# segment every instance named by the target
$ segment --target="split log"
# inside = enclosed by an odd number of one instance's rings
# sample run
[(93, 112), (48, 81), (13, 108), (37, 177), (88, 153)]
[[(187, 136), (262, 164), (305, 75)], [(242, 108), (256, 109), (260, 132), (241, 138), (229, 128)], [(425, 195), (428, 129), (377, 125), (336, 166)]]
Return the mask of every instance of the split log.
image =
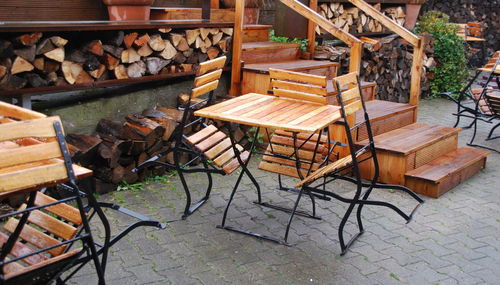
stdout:
[(84, 64), (87, 59), (87, 54), (86, 54), (82, 51), (78, 49), (75, 49), (71, 51), (70, 50), (69, 54), (66, 59), (67, 61), (71, 61), (77, 63), (79, 63)]
[(44, 86), (48, 86), (49, 84), (50, 83), (46, 80), (40, 77), (38, 74), (34, 73), (28, 73), (24, 76), (28, 81), (29, 85), (34, 88), (42, 87)]
[(104, 56), (104, 63), (107, 69), (110, 70), (114, 70), (119, 64), (119, 60), (112, 55), (108, 53), (105, 53)]
[(174, 33), (171, 33), (170, 35), (170, 39), (173, 45), (176, 46), (178, 45), (180, 41), (183, 37), (182, 35)]
[(148, 42), (148, 43), (152, 50), (159, 52), (163, 51), (165, 49), (166, 45), (163, 39), (159, 34), (156, 34), (151, 36), (149, 41)]
[(89, 164), (95, 160), (95, 156), (99, 145), (102, 141), (101, 139), (91, 136), (80, 134), (68, 134), (66, 137), (67, 142), (72, 145), (76, 147), (78, 150), (74, 155), (73, 159), (78, 163)]
[(127, 71), (127, 73), (128, 77), (133, 78), (139, 78), (143, 76), (146, 72), (146, 65), (143, 61), (139, 61), (137, 62), (132, 64), (128, 66)]
[(177, 52), (175, 56), (172, 59), (175, 63), (180, 64), (184, 63), (186, 61), (186, 57), (181, 52)]
[(76, 81), (78, 77), (83, 70), (83, 68), (81, 64), (76, 63), (69, 61), (64, 61), (61, 65), (63, 74), (66, 81), (70, 84), (74, 84)]
[(139, 48), (142, 47), (148, 43), (150, 39), (150, 37), (147, 33), (137, 38), (134, 42), (135, 46)]
[(210, 32), (210, 29), (206, 28), (200, 28), (200, 36), (202, 40), (205, 40), (208, 36)]
[(87, 59), (83, 65), (84, 70), (88, 71), (92, 71), (98, 69), (100, 65), (101, 65), (96, 56), (92, 55), (88, 55)]
[(134, 48), (130, 48), (128, 49), (123, 51), (121, 55), (121, 62), (124, 63), (133, 63), (139, 61), (140, 61), (140, 56)]
[(149, 45), (146, 44), (142, 46), (137, 52), (141, 57), (146, 57), (150, 56), (153, 52)]
[(8, 70), (6, 66), (0, 65), (0, 79), (1, 79), (6, 75)]
[(224, 34), (221, 32), (218, 33), (212, 36), (212, 43), (213, 45), (217, 45), (222, 38)]
[(127, 49), (131, 48), (133, 44), (137, 38), (138, 34), (137, 32), (132, 32), (134, 33), (130, 33), (124, 36), (124, 43)]
[(30, 62), (33, 62), (35, 58), (36, 48), (35, 46), (32, 46), (30, 47), (19, 49), (14, 50), (14, 54), (21, 57)]
[(185, 31), (186, 35), (186, 39), (189, 46), (190, 45), (194, 43), (196, 39), (200, 34), (200, 30), (199, 29), (196, 29), (192, 30), (187, 30)]
[(98, 56), (102, 56), (104, 51), (102, 42), (99, 40), (94, 40), (84, 45), (83, 49), (84, 51)]
[(117, 138), (124, 138), (123, 135), (123, 124), (119, 122), (105, 119), (101, 119), (98, 123), (96, 129), (98, 132), (116, 137)]
[(60, 63), (49, 60), (45, 60), (44, 70), (43, 71), (48, 74), (49, 73), (53, 72), (57, 72), (60, 69), (61, 65)]
[(124, 65), (120, 64), (114, 68), (114, 74), (116, 79), (125, 79), (129, 78), (127, 73), (127, 69)]
[(184, 37), (182, 37), (179, 42), (176, 46), (176, 48), (180, 51), (185, 51), (189, 49), (189, 45), (187, 41)]
[(45, 64), (45, 59), (42, 57), (38, 57), (37, 59), (36, 57), (33, 63), (34, 66), (37, 70), (42, 71), (44, 70)]
[(59, 36), (53, 36), (51, 37), (50, 38), (51, 42), (57, 47), (64, 47), (68, 42), (68, 40), (63, 38)]
[(177, 53), (177, 51), (176, 49), (169, 40), (164, 40), (165, 44), (165, 48), (159, 55), (163, 58), (168, 60), (173, 58)]
[(33, 46), (42, 38), (43, 34), (40, 32), (34, 32), (36, 33), (24, 34), (15, 38), (15, 43), (24, 46)]
[(107, 45), (115, 46), (118, 47), (122, 45), (124, 40), (124, 32), (122, 31), (118, 31), (116, 32), (115, 31), (108, 33), (109, 34), (105, 37), (102, 37), (105, 39), (104, 42)]
[(40, 55), (48, 52), (56, 48), (56, 47), (49, 38), (44, 38), (36, 47), (36, 55)]
[(112, 55), (117, 58), (120, 58), (122, 53), (124, 49), (118, 46), (108, 45), (104, 45), (102, 46), (104, 51)]
[(216, 47), (211, 47), (209, 48), (208, 48), (207, 52), (206, 52), (209, 58), (209, 59), (213, 59), (217, 57), (219, 53), (219, 49)]
[(167, 33), (171, 31), (173, 29), (171, 28), (159, 28), (158, 31), (162, 33)]
[(98, 79), (102, 77), (106, 70), (106, 66), (102, 64), (100, 64), (97, 69), (90, 71), (89, 72), (89, 73), (93, 78)]
[(233, 34), (233, 29), (231, 28), (221, 28), (220, 30), (225, 34), (229, 36), (232, 36)]
[(29, 62), (23, 58), (19, 56), (17, 56), (13, 63), (12, 67), (11, 68), (11, 72), (10, 72), (12, 75), (23, 72), (30, 71), (34, 69), (34, 66)]
[(64, 61), (65, 57), (65, 51), (64, 47), (60, 47), (46, 53), (44, 53), (44, 56), (48, 58), (56, 61), (61, 63)]
[(165, 114), (169, 117), (173, 118), (176, 122), (181, 122), (183, 117), (183, 111), (179, 110), (180, 109), (170, 107), (156, 106), (155, 109)]
[(1, 79), (0, 84), (0, 90), (15, 90), (24, 88), (27, 84), (27, 80), (24, 78), (15, 75), (7, 74)]
[(82, 69), (82, 70), (79, 74), (75, 80), (75, 84), (80, 84), (93, 82), (94, 80), (90, 74), (86, 72), (86, 71)]
[(166, 60), (156, 57), (150, 57), (146, 59), (146, 70), (148, 74), (155, 75), (159, 73), (162, 68), (168, 65), (171, 61), (172, 60)]

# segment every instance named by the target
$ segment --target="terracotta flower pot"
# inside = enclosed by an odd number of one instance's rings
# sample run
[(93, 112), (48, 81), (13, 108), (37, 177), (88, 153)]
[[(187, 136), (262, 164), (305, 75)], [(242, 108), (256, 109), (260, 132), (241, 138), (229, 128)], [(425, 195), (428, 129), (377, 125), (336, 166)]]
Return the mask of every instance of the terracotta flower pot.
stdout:
[(154, 0), (103, 0), (103, 4), (107, 5), (109, 18), (113, 21), (122, 21), (145, 20), (150, 20), (150, 8)]

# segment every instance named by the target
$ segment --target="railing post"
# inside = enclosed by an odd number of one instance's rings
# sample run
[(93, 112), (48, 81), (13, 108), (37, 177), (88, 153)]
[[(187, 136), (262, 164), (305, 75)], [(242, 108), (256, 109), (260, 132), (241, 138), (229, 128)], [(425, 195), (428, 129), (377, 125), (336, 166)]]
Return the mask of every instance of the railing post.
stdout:
[(415, 120), (416, 122), (419, 102), (420, 98), (421, 88), (421, 76), (423, 63), (423, 59), (425, 52), (425, 38), (420, 36), (418, 42), (417, 46), (414, 46), (413, 58), (411, 72), (411, 82), (409, 100), (409, 104), (412, 105), (417, 106), (417, 110), (415, 112)]
[(234, 96), (241, 95), (241, 61), (242, 39), (243, 27), (245, 0), (236, 0), (234, 26), (232, 48), (233, 48), (232, 61), (231, 86), (229, 94)]
[[(308, 19), (308, 26), (307, 30), (308, 46), (307, 51), (312, 55), (310, 56), (314, 56), (315, 48), (316, 33), (315, 32), (316, 24), (310, 19)], [(317, 12), (318, 4), (317, 0), (309, 0), (309, 8)]]

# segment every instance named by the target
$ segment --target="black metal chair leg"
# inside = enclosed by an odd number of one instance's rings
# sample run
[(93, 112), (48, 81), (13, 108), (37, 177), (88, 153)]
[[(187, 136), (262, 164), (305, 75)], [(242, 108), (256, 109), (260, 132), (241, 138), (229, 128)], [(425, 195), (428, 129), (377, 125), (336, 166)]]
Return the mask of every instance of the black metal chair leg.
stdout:
[(288, 236), (292, 221), (296, 211), (301, 198), (304, 190), (301, 190), (298, 195), (292, 211), (291, 212), (286, 229), (284, 239), (285, 242), (287, 242)]
[(500, 126), (500, 123), (499, 123), (491, 129), (486, 140), (492, 140), (498, 138), (500, 138), (498, 137), (500, 136), (492, 137), (494, 132), (496, 128)]
[(227, 216), (228, 211), (233, 199), (237, 189), (243, 176), (244, 172), (242, 171), (239, 175), (237, 180), (233, 188), (228, 201), (225, 208), (223, 215), (223, 216), (220, 227), (219, 225), (218, 227), (220, 228), (224, 228), (225, 227), (225, 223)]

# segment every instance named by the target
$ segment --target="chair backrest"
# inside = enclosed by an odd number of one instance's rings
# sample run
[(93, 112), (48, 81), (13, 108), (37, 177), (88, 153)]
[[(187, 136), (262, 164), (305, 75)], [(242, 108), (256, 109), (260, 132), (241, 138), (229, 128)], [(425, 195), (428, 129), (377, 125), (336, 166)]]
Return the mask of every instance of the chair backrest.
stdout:
[(322, 104), (331, 104), (335, 102), (335, 96), (328, 96), (327, 87), (327, 80), (326, 76), (322, 76), (302, 73), (285, 70), (269, 68), (269, 71), (273, 95), (279, 97), (284, 97), (303, 101), (307, 101)]
[(486, 104), (488, 107), (492, 115), (500, 116), (500, 93), (496, 92), (492, 92), (490, 93), (486, 93), (484, 96)]
[[(14, 172), (3, 171), (0, 175), (0, 197), (4, 194), (9, 192), (21, 190), (38, 185), (42, 185), (56, 181), (67, 179), (68, 175), (63, 160), (56, 159), (62, 157), (62, 153), (56, 138), (56, 132), (54, 128), (54, 122), (60, 122), (60, 118), (56, 116), (30, 120), (14, 122), (7, 124), (0, 124), (0, 143), (7, 144), (14, 142), (21, 142), (21, 144), (8, 149), (0, 149), (0, 169), (6, 169), (21, 168)], [(35, 143), (39, 139), (46, 143)], [(23, 143), (29, 141), (34, 143)], [(25, 166), (29, 164), (30, 168)]]
[(483, 28), (481, 23), (477, 22), (468, 22), (466, 25), (466, 36), (470, 36), (479, 38), (483, 36)]
[(488, 60), (486, 64), (482, 67), (478, 68), (477, 70), (482, 72), (493, 73), (499, 75), (500, 75), (500, 63), (499, 65), (500, 57), (500, 51), (496, 51)]
[(10, 104), (0, 101), (0, 123), (6, 123), (21, 120), (27, 120), (40, 118), (47, 117), (44, 114), (14, 105)]
[[(23, 284), (44, 283), (61, 273), (63, 269), (76, 259), (81, 253), (81, 249), (68, 251), (71, 242), (76, 236), (83, 221), (84, 210), (72, 207), (62, 201), (58, 201), (37, 191), (33, 205), (23, 204), (17, 211), (19, 215), (13, 214), (4, 224), (0, 234), (0, 244), (2, 248), (8, 244), (13, 244), (7, 240), (15, 241), (2, 263), (3, 279), (13, 283), (19, 282)], [(61, 124), (59, 116), (12, 122), (5, 124), (0, 124), (0, 197), (5, 197), (17, 193), (36, 190), (47, 185), (54, 185), (58, 182), (72, 178), (61, 157), (67, 156), (67, 150), (62, 150), (57, 138), (62, 136), (62, 127), (55, 127)], [(81, 194), (75, 190), (75, 197), (66, 199), (69, 201)], [(27, 219), (24, 212), (29, 212)]]
[[(366, 108), (362, 94), (362, 90), (358, 74), (356, 72), (352, 72), (345, 75), (339, 76), (332, 79), (334, 84), (339, 91), (337, 95), (337, 99), (341, 108), (341, 114), (343, 119), (343, 123), (345, 127), (345, 132), (349, 149), (353, 164), (357, 170), (357, 162), (356, 158), (360, 155), (367, 152), (369, 150), (377, 168), (378, 166), (370, 121)], [(356, 149), (354, 145), (355, 141), (352, 134), (353, 131), (366, 125), (368, 137), (368, 144), (362, 148)], [(364, 114), (364, 120), (354, 124), (351, 119), (358, 110), (362, 110)], [(358, 173), (355, 175), (359, 175), (359, 171)]]
[(196, 72), (196, 76), (194, 82), (193, 88), (191, 92), (191, 99), (197, 98), (214, 90), (218, 87), (220, 76), (221, 78), (222, 70), (226, 61), (226, 57), (222, 56), (211, 60), (200, 63), (199, 67)]

